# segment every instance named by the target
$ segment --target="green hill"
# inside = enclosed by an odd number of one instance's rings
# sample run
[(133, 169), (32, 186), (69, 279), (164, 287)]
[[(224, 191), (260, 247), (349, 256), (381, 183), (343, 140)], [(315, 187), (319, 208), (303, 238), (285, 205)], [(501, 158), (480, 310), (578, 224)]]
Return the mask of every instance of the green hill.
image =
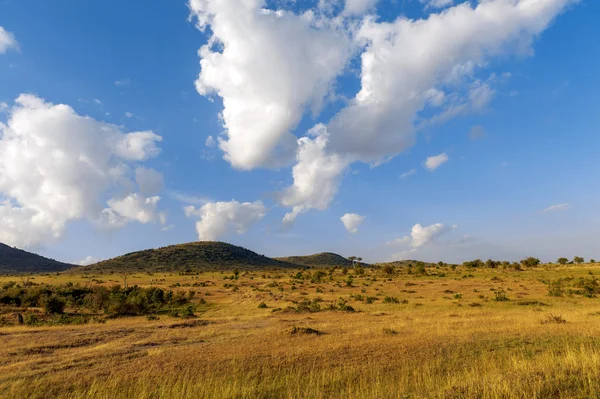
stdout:
[(272, 259), (244, 248), (221, 242), (213, 242), (205, 241), (170, 246), (161, 248), (144, 250), (127, 254), (88, 266), (73, 269), (73, 271), (100, 273), (117, 270), (145, 271), (156, 272), (191, 271), (245, 269), (278, 268), (290, 268), (299, 266)]
[(62, 271), (73, 267), (73, 265), (60, 262), (50, 259), (19, 249), (8, 246), (4, 244), (0, 243), (0, 273), (4, 274), (23, 273), (37, 273)]
[(346, 258), (340, 255), (333, 253), (328, 253), (326, 252), (317, 254), (304, 256), (296, 256), (276, 258), (274, 259), (284, 262), (300, 265), (315, 267), (331, 267), (335, 266), (342, 267), (352, 267), (352, 262)]

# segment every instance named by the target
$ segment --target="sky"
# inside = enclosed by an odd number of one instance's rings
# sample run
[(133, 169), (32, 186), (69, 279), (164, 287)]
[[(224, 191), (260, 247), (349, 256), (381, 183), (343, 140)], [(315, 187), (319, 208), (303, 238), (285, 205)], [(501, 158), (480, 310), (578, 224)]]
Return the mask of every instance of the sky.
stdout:
[(456, 262), (480, 258), (514, 261), (532, 255), (551, 262), (560, 257), (600, 258), (599, 148), (600, 60), (600, 3), (593, 0), (184, 0), (128, 1), (0, 0), (0, 241), (67, 262), (86, 264), (138, 250), (200, 240), (227, 241), (269, 256), (300, 255), (328, 251), (376, 262), (409, 259)]

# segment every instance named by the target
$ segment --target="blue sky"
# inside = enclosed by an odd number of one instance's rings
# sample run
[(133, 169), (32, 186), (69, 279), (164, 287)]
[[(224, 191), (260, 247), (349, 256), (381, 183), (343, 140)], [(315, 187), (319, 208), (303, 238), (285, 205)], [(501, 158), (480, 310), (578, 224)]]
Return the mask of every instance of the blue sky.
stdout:
[[(228, 241), (273, 256), (332, 251), (376, 261), (409, 258), (429, 260), (461, 261), (480, 257), (513, 260), (532, 255), (548, 260), (577, 255), (600, 258), (596, 243), (600, 230), (598, 132), (600, 49), (599, 3), (589, 0), (491, 0), (472, 3), (411, 1), (388, 2), (368, 0), (292, 1), (218, 0), (76, 2), (19, 0), (0, 0), (0, 122), (0, 240), (66, 261), (103, 259), (140, 249), (203, 239)], [(152, 169), (162, 180), (146, 191), (136, 169)], [(427, 158), (444, 154), (448, 160), (429, 171), (425, 166)], [(357, 215), (347, 229), (340, 219), (345, 214)], [(109, 154), (86, 169), (95, 152)], [(199, 55), (199, 49), (210, 41), (215, 44)], [(372, 55), (375, 64), (364, 64)]]

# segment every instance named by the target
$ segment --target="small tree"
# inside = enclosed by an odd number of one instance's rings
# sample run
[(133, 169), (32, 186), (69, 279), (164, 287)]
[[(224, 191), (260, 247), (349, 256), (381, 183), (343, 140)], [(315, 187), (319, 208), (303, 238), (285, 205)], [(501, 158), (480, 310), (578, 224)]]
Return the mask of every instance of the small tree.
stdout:
[(357, 257), (355, 256), (351, 256), (347, 258), (349, 259), (347, 260), (351, 261), (353, 268), (355, 264), (355, 262), (357, 259)]
[(573, 262), (579, 264), (584, 263), (584, 261), (585, 261), (583, 257), (575, 256), (573, 260)]
[(394, 272), (395, 270), (393, 265), (389, 264), (386, 264), (383, 269), (386, 274), (390, 275), (394, 274)]
[(590, 259), (590, 263), (596, 263), (595, 259)]
[(521, 264), (526, 267), (534, 267), (538, 266), (541, 262), (538, 258), (530, 257), (527, 258), (521, 261)]
[(132, 275), (132, 272), (126, 270), (122, 270), (119, 274), (119, 276), (123, 279), (123, 283), (124, 289), (127, 289), (128, 287), (127, 281), (128, 277)]
[(54, 295), (51, 296), (47, 296), (42, 299), (42, 304), (47, 314), (62, 314), (66, 306), (66, 303), (64, 299)]
[(557, 261), (559, 264), (564, 265), (568, 263), (570, 261), (566, 258), (562, 257), (557, 260)]

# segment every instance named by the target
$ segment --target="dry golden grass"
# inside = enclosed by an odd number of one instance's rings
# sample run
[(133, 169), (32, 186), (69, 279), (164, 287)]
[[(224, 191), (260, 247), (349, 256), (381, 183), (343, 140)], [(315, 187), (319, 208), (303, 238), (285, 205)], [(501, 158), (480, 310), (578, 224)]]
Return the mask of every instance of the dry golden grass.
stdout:
[[(296, 271), (245, 273), (236, 280), (222, 280), (232, 273), (206, 273), (198, 276), (140, 275), (129, 279), (130, 284), (169, 286), (179, 283), (174, 289), (195, 290), (198, 301), (203, 298), (211, 305), (195, 319), (186, 320), (164, 316), (154, 322), (142, 317), (109, 320), (106, 324), (53, 327), (0, 327), (0, 398), (419, 398), (600, 398), (600, 304), (597, 299), (577, 296), (560, 298), (547, 296), (547, 286), (539, 280), (570, 276), (581, 277), (600, 272), (600, 266), (581, 266), (537, 268), (521, 272), (499, 269), (474, 271), (442, 269), (446, 277), (397, 274), (389, 278), (379, 270), (367, 270), (364, 276), (355, 276), (351, 287), (346, 287), (347, 276), (336, 270), (332, 281), (327, 274), (319, 284), (290, 278)], [(322, 308), (341, 297), (358, 312), (324, 311), (313, 313), (273, 312), (273, 308), (285, 308), (305, 298), (323, 298)], [(72, 281), (86, 284), (91, 276), (35, 276), (34, 282), (56, 284)], [(561, 315), (568, 322), (561, 324), (539, 322), (550, 314)], [(309, 327), (324, 334), (290, 334), (292, 327)], [(492, 289), (504, 289), (511, 300), (496, 303)], [(379, 298), (372, 305), (350, 298), (357, 294)], [(109, 286), (120, 279), (116, 276), (94, 276)], [(384, 296), (392, 296), (409, 303), (383, 303)], [(192, 287), (192, 283), (207, 282), (207, 287)], [(257, 307), (262, 301), (269, 305), (265, 310)], [(222, 287), (233, 283), (238, 289)]]

